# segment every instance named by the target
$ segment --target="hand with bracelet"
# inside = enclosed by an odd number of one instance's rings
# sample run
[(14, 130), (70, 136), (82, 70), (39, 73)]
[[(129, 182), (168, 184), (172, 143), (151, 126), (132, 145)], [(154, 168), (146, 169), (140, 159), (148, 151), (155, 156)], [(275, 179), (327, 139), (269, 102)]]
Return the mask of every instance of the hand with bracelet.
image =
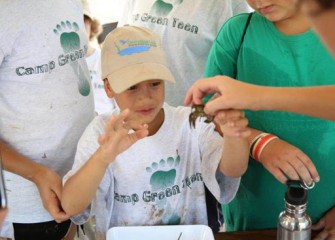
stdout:
[[(320, 180), (319, 175), (312, 161), (306, 154), (296, 147), (280, 139), (276, 136), (271, 134), (263, 133), (257, 130), (253, 129), (251, 137), (248, 139), (251, 139), (250, 143), (250, 154), (254, 159), (258, 161), (279, 181), (284, 184), (286, 183), (287, 179), (300, 179), (309, 185), (312, 181), (317, 182)], [(259, 149), (257, 153), (257, 148)]]

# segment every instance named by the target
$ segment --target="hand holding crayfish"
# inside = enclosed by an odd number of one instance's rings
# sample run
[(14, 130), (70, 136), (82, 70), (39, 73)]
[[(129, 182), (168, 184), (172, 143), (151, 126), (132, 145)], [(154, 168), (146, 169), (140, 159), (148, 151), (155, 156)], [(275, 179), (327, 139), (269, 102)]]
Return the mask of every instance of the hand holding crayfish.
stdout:
[(250, 131), (248, 127), (248, 121), (244, 115), (244, 111), (240, 110), (231, 109), (218, 111), (214, 116), (212, 115), (206, 114), (204, 109), (204, 105), (192, 105), (192, 110), (189, 119), (190, 127), (195, 129), (197, 119), (204, 117), (206, 118), (205, 121), (207, 123), (214, 121), (218, 131), (228, 136), (236, 137), (240, 137), (244, 138), (250, 136)]

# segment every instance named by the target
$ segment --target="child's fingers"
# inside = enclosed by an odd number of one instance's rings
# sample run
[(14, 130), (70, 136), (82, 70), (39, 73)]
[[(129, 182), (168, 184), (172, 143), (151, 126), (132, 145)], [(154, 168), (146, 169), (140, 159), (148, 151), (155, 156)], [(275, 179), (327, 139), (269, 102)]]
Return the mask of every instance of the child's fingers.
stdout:
[(129, 115), (129, 111), (130, 110), (126, 109), (125, 110), (121, 112), (118, 116), (111, 116), (107, 123), (106, 122), (105, 132), (108, 134), (114, 134), (112, 133), (119, 129), (123, 129), (124, 127), (124, 122), (128, 115)]
[(276, 167), (270, 167), (270, 169), (269, 169), (272, 174), (277, 180), (283, 184), (286, 184), (287, 179), (288, 180), (284, 173), (278, 168)]
[(248, 119), (244, 118), (236, 118), (238, 119), (222, 120), (215, 119), (215, 122), (221, 126), (224, 126), (224, 129), (228, 130), (228, 128), (230, 128), (234, 131), (238, 131), (242, 130), (243, 131), (247, 128), (248, 124)]
[(297, 154), (297, 158), (298, 158), (302, 161), (304, 165), (307, 169), (314, 182), (319, 182), (320, 180), (320, 178), (316, 168), (314, 164), (310, 158), (305, 154), (302, 152), (301, 152)]
[(247, 127), (248, 125), (248, 119), (244, 118), (239, 118), (237, 119), (232, 119), (227, 121), (227, 126), (230, 127), (235, 127), (239, 128), (240, 126), (240, 128)]
[(105, 134), (108, 134), (114, 131), (114, 127), (116, 119), (116, 115), (115, 117), (114, 115), (110, 117), (105, 126)]
[(127, 117), (129, 113), (129, 109), (126, 109), (120, 113), (116, 118), (113, 126), (114, 131), (121, 130), (125, 129), (125, 120)]
[(144, 138), (144, 137), (148, 136), (149, 132), (148, 130), (148, 126), (147, 124), (143, 124), (145, 125), (141, 125), (136, 131), (135, 129), (135, 132), (128, 135), (128, 136), (131, 140), (132, 143), (133, 141), (133, 143), (140, 139)]
[(294, 167), (293, 165), (288, 162), (282, 162), (280, 166), (278, 166), (281, 170), (286, 176), (289, 179), (299, 180), (300, 178), (298, 174), (298, 173)]
[(221, 110), (215, 113), (217, 119), (223, 121), (228, 121), (230, 119), (244, 118), (244, 111), (240, 110), (231, 109), (227, 110)]

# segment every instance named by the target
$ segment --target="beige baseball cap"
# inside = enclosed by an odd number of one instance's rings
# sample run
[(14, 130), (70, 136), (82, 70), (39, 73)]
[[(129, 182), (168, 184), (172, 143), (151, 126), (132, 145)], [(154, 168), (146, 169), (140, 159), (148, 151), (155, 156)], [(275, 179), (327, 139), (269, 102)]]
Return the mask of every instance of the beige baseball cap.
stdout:
[(81, 2), (83, 9), (83, 15), (85, 15), (93, 21), (93, 16), (91, 12), (90, 7), (88, 0), (81, 0)]
[(165, 53), (161, 45), (160, 36), (148, 29), (143, 27), (131, 26), (127, 25), (115, 29), (107, 35), (103, 44), (101, 52), (102, 75), (102, 79), (107, 78), (112, 89), (115, 93), (120, 93), (133, 86), (143, 81), (156, 79), (163, 80), (175, 83), (175, 80), (171, 72), (168, 67), (166, 60)]

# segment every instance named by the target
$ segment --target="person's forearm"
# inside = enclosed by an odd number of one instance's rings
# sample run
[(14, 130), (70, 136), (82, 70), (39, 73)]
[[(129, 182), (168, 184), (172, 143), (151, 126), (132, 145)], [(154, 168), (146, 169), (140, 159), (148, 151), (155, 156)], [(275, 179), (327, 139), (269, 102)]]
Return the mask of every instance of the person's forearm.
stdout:
[(2, 160), (3, 165), (4, 169), (15, 174), (19, 175), (24, 178), (33, 182), (35, 182), (39, 175), (39, 172), (44, 170), (46, 168), (40, 164), (36, 163), (28, 158), (19, 153), (14, 149), (3, 141), (1, 139), (0, 141), (0, 145)]
[(330, 120), (335, 121), (335, 86), (319, 86), (317, 87), (286, 87), (264, 87), (259, 94), (261, 95), (261, 101), (258, 101), (259, 105), (256, 110), (275, 110), (291, 112), (313, 116)]
[(78, 171), (65, 182), (63, 189), (62, 199), (61, 201), (62, 207), (66, 213), (72, 216), (76, 215), (83, 211), (91, 202), (98, 188), (108, 166), (109, 165), (100, 161), (99, 149)]
[(229, 137), (224, 137), (224, 143), (222, 156), (219, 168), (222, 173), (226, 176), (235, 178), (239, 177), (244, 174), (246, 170), (248, 165), (249, 153), (249, 145), (247, 140), (243, 138)]

